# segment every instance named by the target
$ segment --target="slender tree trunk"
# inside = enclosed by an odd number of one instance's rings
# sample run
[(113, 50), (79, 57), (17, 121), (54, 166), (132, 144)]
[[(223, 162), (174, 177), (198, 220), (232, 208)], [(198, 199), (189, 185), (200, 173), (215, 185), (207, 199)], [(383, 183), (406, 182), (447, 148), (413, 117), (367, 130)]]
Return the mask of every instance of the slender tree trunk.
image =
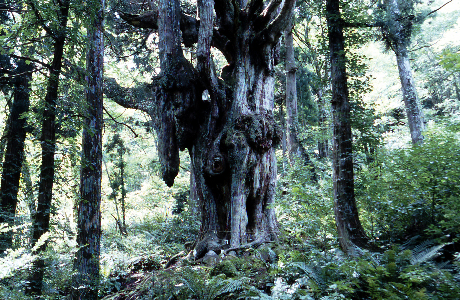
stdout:
[[(22, 115), (29, 110), (30, 100), (29, 102), (31, 74), (34, 65), (27, 65), (23, 60), (19, 60), (16, 70), (14, 89), (14, 96), (11, 111), (9, 117), (8, 131), (6, 137), (7, 142), (4, 162), (3, 162), (0, 193), (0, 223), (6, 223), (10, 226), (14, 225), (14, 220), (16, 213), (16, 209), (18, 202), (17, 198), (22, 167), (24, 156), (24, 144), (27, 132), (26, 125), (26, 117)], [(4, 250), (12, 248), (13, 231), (8, 231), (0, 234), (0, 255), (4, 254)]]
[(421, 110), (413, 76), (413, 73), (410, 65), (410, 61), (408, 55), (407, 47), (402, 44), (398, 44), (395, 50), (400, 80), (402, 88), (403, 98), (406, 110), (412, 143), (417, 144), (422, 143), (424, 138), (422, 134), (424, 129), (423, 114)]
[(325, 158), (329, 156), (329, 145), (327, 137), (328, 136), (327, 115), (322, 91), (322, 87), (317, 89), (316, 93), (318, 100), (318, 111), (319, 115), (318, 120), (318, 126), (320, 129), (320, 139), (318, 142), (318, 156), (321, 158)]
[(8, 116), (1, 136), (0, 137), (0, 161), (3, 162), (5, 152), (7, 143), (8, 130), (9, 130), (10, 116)]
[(334, 212), (338, 233), (339, 242), (342, 250), (352, 255), (359, 254), (359, 248), (366, 247), (368, 239), (360, 222), (355, 200), (354, 189), (354, 180), (352, 146), (352, 137), (350, 117), (350, 109), (346, 71), (346, 63), (343, 30), (341, 23), (339, 4), (339, 0), (327, 0), (326, 9), (326, 15), (328, 27), (329, 45), (331, 61), (332, 97), (333, 137), (333, 180), (334, 202)]
[(125, 164), (123, 154), (124, 148), (123, 150), (124, 146), (125, 145), (121, 144), (121, 147), (123, 147), (120, 152), (120, 169), (121, 189), (121, 199), (122, 219), (122, 234), (127, 234), (126, 223), (126, 210), (125, 203), (126, 193), (124, 176), (125, 176), (124, 172), (125, 168)]
[(98, 298), (98, 293), (100, 274), (101, 210), (100, 212), (101, 198), (102, 158), (103, 101), (103, 65), (104, 47), (103, 40), (104, 0), (98, 0), (93, 2), (96, 7), (88, 33), (87, 73), (88, 71), (86, 98), (86, 106), (85, 126), (83, 131), (80, 194), (80, 200), (78, 204), (77, 239), (78, 249), (75, 260), (74, 267), (75, 274), (72, 295), (72, 299), (78, 300), (82, 299), (93, 300)]
[(424, 129), (423, 114), (421, 110), (408, 54), (407, 48), (411, 40), (412, 20), (409, 16), (402, 16), (399, 6), (398, 0), (387, 0), (386, 3), (390, 17), (386, 28), (388, 32), (386, 38), (395, 53), (399, 72), (399, 76), (401, 84), (403, 97), (407, 115), (411, 138), (413, 144), (417, 144), (422, 143), (424, 138), (422, 134)]
[(313, 163), (312, 163), (308, 154), (300, 143), (298, 136), (298, 109), (297, 100), (296, 77), (296, 72), (297, 68), (295, 62), (292, 28), (290, 23), (285, 33), (285, 39), (286, 55), (285, 59), (286, 71), (286, 127), (287, 145), (290, 164), (293, 165), (296, 160), (301, 159), (305, 165), (308, 165), (311, 173), (310, 177), (313, 182), (317, 182), (317, 175)]
[(311, 85), (312, 91), (316, 96), (317, 100), (318, 114), (318, 124), (320, 135), (317, 143), (318, 149), (318, 158), (325, 158), (329, 156), (328, 133), (327, 118), (328, 120), (326, 105), (323, 95), (325, 87), (323, 82), (328, 80), (323, 79), (328, 76), (327, 63), (321, 63), (320, 57), (317, 52), (319, 50), (312, 47), (310, 40), (309, 28), (310, 24), (307, 24), (305, 31), (305, 44), (308, 48), (311, 55), (310, 63), (313, 65), (317, 79)]
[[(282, 137), (282, 174), (284, 174), (286, 170), (287, 166), (287, 130), (283, 130)], [(285, 101), (282, 101), (284, 102), (280, 104), (280, 122), (283, 129), (287, 129), (286, 120), (286, 116), (284, 111), (284, 107)]]
[[(50, 76), (48, 82), (47, 91), (45, 97), (45, 106), (43, 114), (41, 142), (42, 153), (41, 158), (39, 189), (37, 204), (37, 209), (33, 220), (32, 237), (31, 244), (35, 245), (41, 236), (49, 231), (49, 227), (51, 210), (52, 194), (55, 170), (55, 157), (56, 138), (55, 123), (58, 96), (59, 78), (61, 70), (66, 36), (65, 31), (67, 24), (69, 5), (69, 1), (62, 1), (60, 26), (62, 30), (56, 34), (54, 44), (54, 54), (50, 70)], [(40, 257), (40, 253), (45, 250), (47, 244), (45, 241), (34, 253), (38, 255), (33, 264), (26, 288), (26, 293), (30, 295), (41, 295), (44, 271), (44, 260)]]
[(289, 158), (291, 165), (297, 159), (302, 156), (303, 149), (298, 140), (297, 132), (298, 128), (298, 112), (297, 101), (296, 78), (296, 72), (297, 68), (295, 62), (292, 28), (292, 24), (291, 23), (284, 35), (286, 52), (285, 56), (286, 78), (286, 121), (287, 145)]

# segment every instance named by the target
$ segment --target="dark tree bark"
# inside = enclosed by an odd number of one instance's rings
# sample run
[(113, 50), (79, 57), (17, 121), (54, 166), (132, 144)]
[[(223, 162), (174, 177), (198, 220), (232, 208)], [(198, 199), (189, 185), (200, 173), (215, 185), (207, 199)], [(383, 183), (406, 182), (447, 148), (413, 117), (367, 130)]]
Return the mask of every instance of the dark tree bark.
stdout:
[[(161, 73), (153, 82), (153, 100), (138, 103), (120, 102), (124, 106), (142, 109), (150, 114), (157, 132), (163, 178), (168, 185), (172, 185), (179, 168), (179, 149), (188, 149), (191, 157), (194, 182), (194, 192), (198, 197), (202, 219), (201, 234), (194, 257), (199, 258), (209, 250), (254, 245), (276, 239), (278, 230), (275, 215), (271, 205), (274, 199), (276, 183), (276, 160), (274, 147), (280, 138), (273, 114), (274, 100), (274, 50), (282, 33), (288, 25), (295, 1), (271, 1), (264, 7), (263, 1), (198, 1), (199, 24), (194, 18), (188, 18), (189, 25), (186, 31), (182, 26), (184, 18), (177, 0), (169, 1), (161, 0), (157, 12), (146, 14), (151, 18), (145, 22), (152, 28), (159, 26)], [(220, 50), (227, 59), (228, 64), (222, 71), (221, 78), (217, 77), (210, 50), (211, 45)], [(197, 68), (183, 57), (181, 41), (186, 45), (197, 43)], [(129, 15), (128, 21), (135, 25), (144, 17)], [(130, 21), (137, 18), (137, 23)]]
[(86, 106), (85, 126), (83, 131), (80, 192), (80, 199), (78, 203), (77, 240), (78, 248), (74, 264), (75, 273), (72, 294), (72, 299), (86, 299), (90, 300), (97, 299), (98, 295), (100, 262), (101, 216), (100, 206), (101, 202), (102, 151), (103, 107), (103, 65), (104, 47), (103, 38), (104, 0), (93, 1), (95, 11), (88, 29), (87, 75)]
[[(28, 112), (30, 103), (29, 99), (30, 93), (30, 89), (31, 73), (34, 65), (28, 65), (22, 60), (18, 60), (15, 73), (13, 102), (8, 120), (8, 130), (5, 138), (7, 142), (4, 163), (3, 161), (0, 194), (0, 223), (6, 223), (10, 226), (14, 225), (14, 220), (16, 213), (16, 209), (18, 202), (17, 198), (22, 167), (24, 156), (24, 144), (27, 131), (24, 113)], [(13, 247), (12, 242), (13, 234), (11, 230), (0, 234), (0, 255), (4, 254), (4, 251)]]
[[(424, 129), (423, 114), (421, 110), (409, 57), (407, 48), (411, 40), (412, 24), (414, 16), (409, 15), (405, 15), (401, 12), (399, 0), (386, 0), (385, 3), (388, 17), (386, 25), (382, 27), (385, 38), (388, 44), (395, 53), (397, 62), (403, 97), (407, 115), (411, 138), (413, 144), (418, 144), (422, 142), (424, 138), (422, 134)], [(410, 6), (411, 1), (405, 1), (404, 6)]]
[[(5, 97), (8, 95), (11, 88), (11, 80), (10, 76), (12, 72), (11, 71), (13, 68), (11, 64), (11, 59), (7, 54), (2, 54), (0, 57), (0, 92), (4, 93)], [(0, 137), (0, 162), (3, 162), (7, 141), (8, 131), (9, 131), (8, 126), (9, 122), (9, 115), (1, 136)], [(0, 24), (3, 24), (9, 19), (8, 12), (10, 8), (6, 0), (0, 0)], [(0, 36), (2, 36), (6, 33), (2, 30), (0, 30)]]
[[(59, 78), (62, 66), (62, 61), (64, 53), (64, 48), (66, 36), (66, 31), (69, 9), (69, 0), (64, 0), (59, 2), (60, 15), (59, 24), (61, 30), (57, 32), (53, 32), (54, 44), (54, 53), (51, 65), (45, 98), (45, 105), (43, 115), (41, 139), (41, 146), (42, 150), (41, 159), (39, 189), (36, 212), (33, 221), (32, 235), (31, 244), (34, 246), (42, 235), (49, 231), (50, 216), (55, 169), (55, 162), (56, 132), (55, 125), (57, 102), (58, 98)], [(37, 295), (41, 294), (44, 271), (44, 260), (40, 257), (39, 253), (45, 250), (47, 244), (45, 241), (34, 253), (39, 255), (33, 264), (26, 288), (27, 295)]]
[(286, 78), (286, 136), (287, 148), (289, 156), (289, 160), (291, 165), (300, 159), (303, 163), (309, 167), (311, 174), (311, 179), (314, 183), (318, 181), (315, 169), (310, 157), (301, 144), (298, 137), (298, 109), (297, 100), (296, 77), (297, 68), (295, 62), (292, 27), (290, 23), (284, 35), (286, 52), (285, 56)]
[(340, 245), (344, 252), (354, 255), (359, 254), (359, 248), (366, 248), (368, 245), (368, 239), (360, 222), (355, 200), (354, 189), (354, 180), (352, 146), (352, 137), (350, 117), (350, 107), (347, 83), (345, 50), (342, 24), (340, 15), (339, 0), (327, 0), (326, 11), (331, 62), (332, 96), (333, 140), (333, 180), (334, 202), (334, 212)]

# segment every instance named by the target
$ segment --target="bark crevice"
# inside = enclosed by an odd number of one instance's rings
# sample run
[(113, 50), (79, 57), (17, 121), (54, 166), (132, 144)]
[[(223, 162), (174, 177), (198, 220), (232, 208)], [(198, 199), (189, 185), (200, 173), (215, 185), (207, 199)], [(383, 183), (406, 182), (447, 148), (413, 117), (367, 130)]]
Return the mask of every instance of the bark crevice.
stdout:
[[(274, 148), (280, 140), (280, 131), (273, 117), (274, 97), (274, 68), (278, 41), (291, 15), (295, 0), (272, 1), (264, 13), (264, 1), (253, 1), (240, 7), (235, 1), (198, 1), (198, 15), (200, 22), (189, 19), (192, 28), (186, 31), (182, 25), (184, 19), (177, 0), (170, 1), (160, 0), (158, 7), (158, 16), (150, 15), (150, 22), (158, 22), (161, 74), (153, 80), (150, 105), (139, 107), (150, 114), (158, 135), (158, 142), (163, 178), (168, 185), (172, 185), (179, 168), (179, 150), (188, 149), (191, 159), (191, 169), (193, 181), (193, 195), (197, 200), (202, 219), (199, 241), (195, 248), (195, 258), (200, 258), (211, 250), (234, 248), (254, 243), (261, 243), (276, 239), (278, 228), (274, 211), (271, 206), (274, 200), (276, 184), (276, 160)], [(186, 39), (195, 40), (190, 31), (197, 33), (197, 64), (196, 69), (182, 56), (182, 44)], [(222, 78), (218, 78), (210, 51), (213, 46), (222, 51), (229, 64), (222, 70)], [(205, 90), (210, 97), (201, 97)], [(267, 36), (271, 39), (254, 38)]]

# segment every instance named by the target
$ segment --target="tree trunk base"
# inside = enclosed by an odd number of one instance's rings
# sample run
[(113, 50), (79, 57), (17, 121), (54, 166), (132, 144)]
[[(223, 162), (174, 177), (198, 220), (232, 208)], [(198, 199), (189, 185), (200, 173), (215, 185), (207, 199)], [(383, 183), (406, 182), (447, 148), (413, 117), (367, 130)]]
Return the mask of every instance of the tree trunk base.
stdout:
[(231, 247), (227, 240), (222, 240), (218, 241), (216, 237), (211, 236), (207, 236), (198, 242), (193, 250), (193, 257), (195, 261), (196, 261), (204, 257), (209, 251), (213, 251), (218, 254), (224, 253), (225, 255), (233, 251), (251, 248), (256, 248), (264, 244), (269, 243), (276, 241), (276, 239), (271, 237), (269, 234), (263, 234), (253, 241), (236, 247)]

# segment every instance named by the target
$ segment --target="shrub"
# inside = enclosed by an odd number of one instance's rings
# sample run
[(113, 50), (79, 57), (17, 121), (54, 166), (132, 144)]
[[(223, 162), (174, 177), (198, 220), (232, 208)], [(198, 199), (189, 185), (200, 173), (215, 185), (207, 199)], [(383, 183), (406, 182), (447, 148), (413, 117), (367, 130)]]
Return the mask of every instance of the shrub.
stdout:
[(438, 236), (447, 235), (457, 235), (460, 231), (460, 215), (456, 212), (460, 210), (460, 175), (460, 144), (458, 136), (458, 126), (438, 126), (425, 133), (425, 140), (422, 145), (404, 149), (392, 150), (380, 149), (373, 164), (368, 168), (362, 168), (356, 181), (356, 193), (364, 226), (373, 238), (385, 240), (389, 242), (396, 242), (404, 240), (411, 236), (421, 233), (428, 228)]

